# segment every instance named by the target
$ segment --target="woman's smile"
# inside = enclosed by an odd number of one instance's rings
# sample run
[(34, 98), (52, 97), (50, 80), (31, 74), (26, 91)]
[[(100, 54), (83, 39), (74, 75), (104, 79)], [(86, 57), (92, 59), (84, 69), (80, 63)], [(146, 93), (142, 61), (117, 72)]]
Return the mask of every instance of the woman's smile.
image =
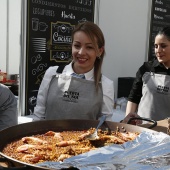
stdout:
[(97, 52), (96, 49), (93, 44), (92, 40), (82, 31), (79, 31), (74, 34), (72, 48), (72, 53), (74, 64), (73, 68), (75, 72), (80, 74), (81, 73), (85, 73), (91, 70), (94, 66), (95, 61), (97, 56)]

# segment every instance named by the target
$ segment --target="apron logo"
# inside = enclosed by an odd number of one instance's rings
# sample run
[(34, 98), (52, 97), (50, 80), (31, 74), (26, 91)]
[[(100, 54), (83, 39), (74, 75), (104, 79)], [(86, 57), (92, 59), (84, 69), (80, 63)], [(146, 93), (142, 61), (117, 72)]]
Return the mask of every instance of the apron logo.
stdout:
[(162, 94), (168, 93), (169, 89), (169, 87), (158, 85), (157, 90), (158, 93), (164, 93)]
[(71, 102), (73, 102), (77, 103), (78, 101), (79, 96), (79, 92), (67, 91), (65, 91), (63, 95), (63, 100)]

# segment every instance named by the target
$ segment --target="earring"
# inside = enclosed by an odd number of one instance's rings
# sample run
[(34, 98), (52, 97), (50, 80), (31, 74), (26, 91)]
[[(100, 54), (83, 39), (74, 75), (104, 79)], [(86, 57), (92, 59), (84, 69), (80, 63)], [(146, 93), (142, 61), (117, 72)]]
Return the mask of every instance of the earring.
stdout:
[(99, 56), (96, 58), (100, 60), (100, 56)]

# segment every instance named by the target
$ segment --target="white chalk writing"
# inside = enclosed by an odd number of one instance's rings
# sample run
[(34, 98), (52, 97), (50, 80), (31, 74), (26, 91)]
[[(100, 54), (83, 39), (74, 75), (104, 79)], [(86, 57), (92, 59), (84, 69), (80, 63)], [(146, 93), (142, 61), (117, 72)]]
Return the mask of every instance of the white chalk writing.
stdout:
[(164, 5), (162, 4), (164, 3), (160, 0), (156, 0), (155, 3), (156, 4)]
[(53, 2), (42, 0), (32, 0), (32, 3), (46, 6), (49, 6), (61, 8), (66, 8), (66, 5), (65, 4), (61, 4), (59, 3)]
[(72, 10), (84, 12), (88, 13), (92, 13), (92, 10), (90, 9), (80, 7), (69, 5), (69, 9)]
[(59, 35), (58, 34), (56, 31), (53, 35), (53, 38), (54, 42), (67, 43), (71, 43), (72, 41), (72, 40), (71, 36), (67, 36)]
[(166, 14), (167, 10), (168, 9), (164, 9), (156, 7), (155, 7), (155, 11), (165, 12)]
[(33, 14), (39, 15), (48, 16), (54, 17), (55, 16), (55, 12), (53, 10), (49, 10), (38, 8), (33, 8)]
[(69, 19), (67, 18), (71, 19), (75, 19), (75, 15), (71, 13), (70, 14), (66, 14), (66, 12), (64, 11), (62, 11), (61, 17), (65, 19)]
[(157, 16), (159, 15), (154, 14), (154, 18), (157, 19), (162, 20), (165, 19), (161, 16)]
[(91, 6), (92, 4), (92, 0), (76, 0), (76, 3), (80, 4), (85, 5)]
[(32, 71), (32, 75), (36, 75), (36, 73), (37, 73), (44, 70), (44, 67), (47, 67), (47, 63), (43, 64), (41, 64), (36, 68), (38, 69), (33, 69)]

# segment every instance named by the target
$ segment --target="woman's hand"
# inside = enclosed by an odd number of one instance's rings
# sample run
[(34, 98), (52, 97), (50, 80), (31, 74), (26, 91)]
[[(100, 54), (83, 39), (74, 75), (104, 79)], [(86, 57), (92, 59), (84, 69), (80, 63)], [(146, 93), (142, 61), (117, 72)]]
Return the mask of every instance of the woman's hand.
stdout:
[[(127, 123), (128, 122), (130, 118), (134, 118), (135, 117), (139, 118), (140, 116), (135, 113), (130, 113), (123, 119), (122, 123)], [(142, 124), (142, 120), (134, 119), (136, 120), (133, 120), (129, 123), (135, 125)]]

